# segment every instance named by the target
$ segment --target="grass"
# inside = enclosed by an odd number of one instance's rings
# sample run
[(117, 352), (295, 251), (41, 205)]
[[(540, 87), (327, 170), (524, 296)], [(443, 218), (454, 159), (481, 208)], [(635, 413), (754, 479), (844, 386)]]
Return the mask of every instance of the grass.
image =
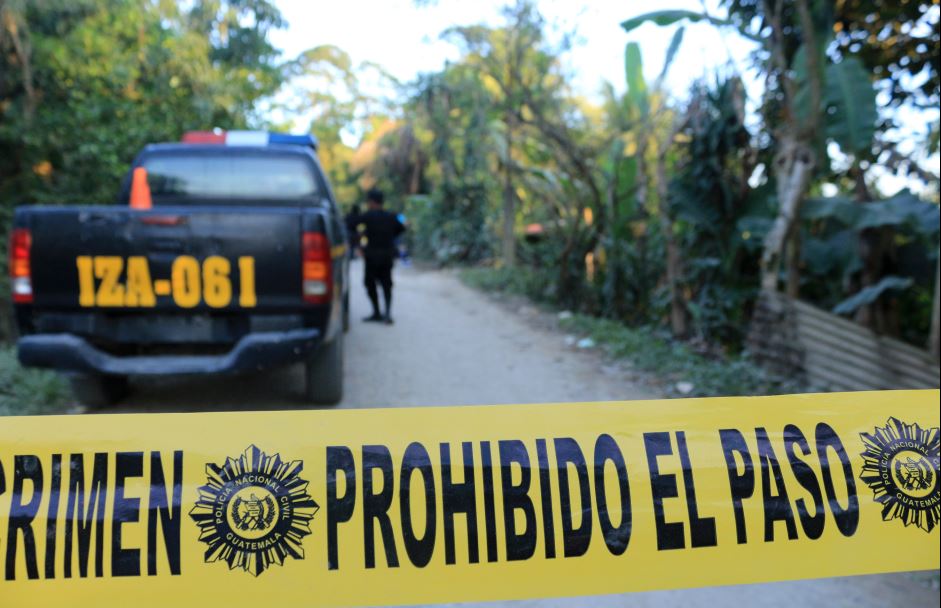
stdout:
[[(560, 318), (560, 328), (581, 338), (590, 338), (612, 358), (628, 361), (633, 369), (643, 372), (669, 396), (704, 397), (711, 396), (762, 395), (804, 392), (806, 387), (794, 380), (775, 376), (743, 355), (725, 356), (706, 355), (696, 351), (686, 343), (674, 340), (663, 330), (653, 327), (630, 327), (618, 321), (578, 314)], [(460, 274), (461, 279), (470, 286), (490, 293), (496, 292), (522, 296), (543, 303), (547, 302), (546, 281), (530, 273), (515, 273), (506, 269), (473, 268), (463, 270)]]
[(15, 349), (9, 346), (0, 346), (0, 416), (13, 415), (27, 415), (63, 413), (70, 403), (71, 395), (66, 382), (57, 374), (47, 371), (22, 368), (17, 361)]
[[(727, 356), (709, 356), (696, 352), (686, 344), (671, 339), (658, 329), (647, 327), (632, 328), (615, 321), (580, 315), (574, 315), (559, 322), (562, 328), (572, 333), (591, 338), (614, 358), (629, 360), (633, 368), (651, 374), (667, 395), (696, 397), (748, 395), (752, 396), (801, 392), (806, 389), (799, 383), (775, 376), (743, 355)], [(680, 391), (681, 383), (686, 383), (686, 391)]]

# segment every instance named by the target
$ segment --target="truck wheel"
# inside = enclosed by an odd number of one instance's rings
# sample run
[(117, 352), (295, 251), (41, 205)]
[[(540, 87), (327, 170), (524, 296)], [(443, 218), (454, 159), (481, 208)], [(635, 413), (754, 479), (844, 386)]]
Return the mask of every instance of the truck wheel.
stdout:
[(129, 393), (128, 379), (122, 376), (75, 375), (69, 378), (72, 391), (77, 400), (84, 405), (91, 407), (102, 407), (114, 404)]
[(349, 332), (350, 328), (350, 311), (349, 292), (344, 297), (343, 304), (342, 323), (344, 332)]
[(309, 356), (305, 364), (306, 387), (305, 395), (307, 402), (326, 405), (334, 405), (342, 399), (343, 389), (343, 333), (338, 333), (332, 341), (323, 345)]

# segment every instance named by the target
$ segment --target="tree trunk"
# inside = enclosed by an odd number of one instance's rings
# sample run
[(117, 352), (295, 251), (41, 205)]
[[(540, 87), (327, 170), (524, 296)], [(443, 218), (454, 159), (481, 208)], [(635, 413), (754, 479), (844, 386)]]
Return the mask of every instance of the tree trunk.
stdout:
[[(862, 266), (860, 273), (860, 290), (876, 285), (884, 276), (897, 274), (896, 254), (894, 244), (894, 230), (886, 225), (862, 230), (859, 236), (859, 249)], [(883, 294), (875, 302), (862, 306), (854, 317), (856, 322), (880, 334), (898, 336), (898, 310), (892, 303), (893, 297), (889, 294)]]
[(630, 227), (631, 236), (634, 240), (637, 254), (637, 273), (635, 277), (624, 276), (624, 286), (630, 286), (633, 282), (633, 288), (637, 296), (636, 300), (639, 304), (639, 310), (624, 310), (622, 314), (635, 321), (642, 318), (648, 318), (652, 290), (647, 281), (647, 223), (649, 219), (647, 204), (650, 177), (646, 160), (647, 148), (647, 140), (644, 133), (639, 133), (636, 154), (637, 165), (636, 172), (636, 208), (632, 223), (637, 222), (643, 224), (643, 229), (635, 232), (634, 225)]
[(785, 5), (779, 0), (773, 4), (765, 1), (765, 10), (770, 15), (771, 34), (770, 41), (771, 61), (785, 95), (785, 121), (781, 128), (774, 165), (777, 187), (778, 215), (765, 240), (761, 264), (762, 274), (761, 283), (764, 290), (777, 291), (782, 257), (790, 251), (787, 261), (788, 293), (797, 291), (799, 250), (794, 238), (795, 228), (799, 221), (801, 208), (815, 165), (815, 154), (812, 143), (818, 135), (823, 85), (822, 68), (818, 60), (818, 45), (812, 14), (807, 0), (795, 0), (793, 4), (797, 15), (805, 48), (805, 66), (809, 95), (807, 117), (801, 121), (797, 106), (798, 96), (794, 81), (790, 75), (792, 66), (787, 63), (785, 49), (785, 25), (782, 21), (780, 9)]
[(671, 307), (670, 318), (672, 334), (677, 338), (685, 338), (688, 332), (687, 313), (686, 305), (680, 284), (682, 273), (682, 263), (681, 254), (673, 232), (673, 222), (669, 212), (668, 199), (668, 186), (666, 178), (664, 150), (660, 150), (657, 158), (656, 167), (659, 218), (666, 245), (666, 275), (670, 295)]
[(796, 225), (787, 244), (786, 283), (786, 292), (789, 298), (796, 299), (799, 297), (800, 285), (800, 270), (801, 248), (800, 230)]
[(516, 26), (508, 31), (510, 38), (507, 42), (506, 54), (504, 95), (505, 151), (503, 201), (503, 261), (506, 267), (514, 267), (516, 263), (515, 204), (515, 192), (513, 186), (513, 163), (512, 159), (513, 141), (517, 109), (516, 78), (521, 68), (522, 60), (522, 49), (518, 34), (523, 17), (521, 4), (516, 4)]
[(777, 291), (781, 260), (799, 219), (801, 207), (813, 170), (815, 162), (814, 152), (808, 143), (790, 134), (784, 134), (779, 145), (779, 151), (775, 159), (775, 169), (777, 181), (778, 214), (765, 240), (761, 263), (762, 269), (762, 288), (771, 291)]
[[(884, 276), (898, 274), (898, 254), (895, 242), (895, 229), (889, 225), (861, 230), (858, 237), (860, 258), (862, 262), (862, 269), (860, 273), (860, 290), (877, 284)], [(899, 337), (900, 318), (897, 299), (890, 294), (884, 294), (874, 302), (860, 307), (855, 316), (855, 321), (880, 334)], [(860, 166), (854, 167), (855, 177), (854, 197), (858, 204), (869, 204), (873, 198), (865, 182), (865, 173)]]
[(31, 50), (28, 39), (28, 32), (21, 36), (18, 20), (9, 7), (0, 6), (0, 20), (2, 20), (2, 26), (9, 36), (14, 53), (20, 65), (22, 85), (25, 93), (24, 115), (26, 124), (30, 124), (36, 109), (36, 93), (31, 70)]
[(512, 267), (516, 265), (515, 207), (515, 194), (513, 186), (511, 153), (513, 141), (513, 116), (511, 111), (506, 113), (506, 122), (504, 176), (503, 201), (503, 261), (505, 266)]
[(939, 358), (939, 337), (941, 321), (939, 311), (939, 300), (941, 300), (939, 296), (939, 289), (941, 289), (941, 250), (938, 251), (938, 261), (936, 264), (936, 275), (930, 336), (928, 344), (928, 349), (935, 358)]

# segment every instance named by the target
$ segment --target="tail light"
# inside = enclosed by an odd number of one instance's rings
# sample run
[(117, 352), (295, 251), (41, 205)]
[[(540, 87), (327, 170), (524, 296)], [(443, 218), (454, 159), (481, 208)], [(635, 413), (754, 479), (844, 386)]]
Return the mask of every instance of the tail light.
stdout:
[(324, 234), (313, 232), (304, 232), (302, 238), (302, 290), (304, 301), (315, 304), (323, 304), (330, 301), (332, 294), (332, 262), (329, 242)]
[(10, 240), (9, 263), (9, 271), (11, 282), (12, 299), (16, 303), (33, 303), (33, 292), (31, 278), (30, 256), (32, 240), (30, 230), (22, 228), (13, 229)]

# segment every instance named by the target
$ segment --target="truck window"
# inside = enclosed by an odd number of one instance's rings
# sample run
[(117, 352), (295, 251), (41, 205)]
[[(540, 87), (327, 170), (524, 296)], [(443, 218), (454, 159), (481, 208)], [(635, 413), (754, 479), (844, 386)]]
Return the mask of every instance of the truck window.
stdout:
[(217, 154), (179, 155), (152, 155), (144, 160), (143, 165), (147, 170), (150, 189), (155, 205), (169, 205), (207, 203), (233, 204), (242, 201), (256, 203), (260, 201), (293, 204), (310, 201), (318, 196), (318, 186), (309, 161), (303, 157), (294, 155), (228, 154), (222, 152)]

